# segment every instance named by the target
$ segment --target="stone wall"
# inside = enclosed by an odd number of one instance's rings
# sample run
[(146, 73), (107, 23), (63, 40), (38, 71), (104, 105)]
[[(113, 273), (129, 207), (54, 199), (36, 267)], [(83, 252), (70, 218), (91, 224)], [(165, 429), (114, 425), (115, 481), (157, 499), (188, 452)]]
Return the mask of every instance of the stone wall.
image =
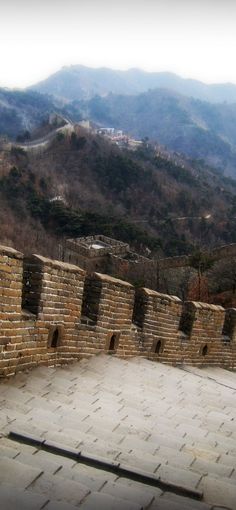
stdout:
[(148, 289), (139, 289), (136, 294), (136, 298), (134, 310), (134, 321), (140, 328), (141, 345), (146, 357), (153, 358), (162, 359), (168, 362), (176, 362), (176, 346), (178, 343), (178, 331), (182, 308), (182, 304), (179, 298), (167, 295)]
[[(183, 256), (169, 257), (157, 260), (157, 289), (161, 292), (173, 293), (177, 295), (182, 299), (188, 294), (188, 285), (191, 279), (197, 276), (197, 271), (190, 267), (190, 256), (185, 255)], [(211, 250), (210, 254), (215, 262), (213, 269), (216, 268), (218, 263), (225, 261), (229, 261), (234, 262), (236, 257), (236, 243), (228, 244)], [(206, 274), (210, 282), (212, 270), (209, 270)]]
[(8, 377), (20, 370), (29, 369), (40, 364), (58, 365), (103, 352), (123, 357), (140, 356), (166, 363), (177, 364), (185, 363), (198, 365), (211, 364), (233, 368), (236, 363), (236, 309), (225, 310), (221, 307), (202, 303), (189, 302), (183, 303), (179, 298), (144, 288), (135, 290), (133, 286), (127, 282), (100, 273), (88, 274), (77, 266), (48, 259), (38, 255), (24, 258), (22, 254), (10, 248), (0, 246), (0, 377)]
[[(78, 265), (88, 272), (99, 272), (108, 274), (116, 278), (128, 281), (135, 285), (144, 285), (156, 289), (157, 283), (157, 261), (140, 255), (131, 251), (128, 244), (106, 236), (100, 235), (82, 237), (75, 239), (67, 239), (65, 243), (61, 248), (61, 258), (67, 262)], [(99, 249), (94, 247), (96, 244), (99, 245)]]
[(154, 289), (157, 289), (157, 279), (158, 275), (157, 268), (157, 261), (153, 259), (149, 259), (141, 256), (138, 256), (132, 260), (131, 257), (126, 259), (118, 256), (114, 256), (110, 255), (108, 261), (106, 271), (116, 277), (121, 278), (130, 282), (136, 286), (140, 286), (140, 285)]

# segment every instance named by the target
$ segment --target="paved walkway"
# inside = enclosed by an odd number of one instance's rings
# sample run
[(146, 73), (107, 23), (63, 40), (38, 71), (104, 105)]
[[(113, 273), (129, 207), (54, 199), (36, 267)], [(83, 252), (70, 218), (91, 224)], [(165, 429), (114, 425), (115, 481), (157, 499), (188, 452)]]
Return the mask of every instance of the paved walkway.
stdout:
[[(180, 369), (138, 358), (127, 361), (110, 356), (100, 355), (63, 368), (52, 368), (40, 367), (27, 374), (18, 374), (14, 379), (0, 383), (0, 507), (6, 510), (20, 509), (29, 510), (71, 510), (77, 508), (84, 510), (137, 510), (142, 509), (159, 510), (206, 510), (222, 508), (236, 509), (236, 374), (217, 368), (198, 369), (191, 367)], [(74, 460), (56, 455), (35, 446), (31, 446), (10, 440), (7, 436), (11, 430), (28, 434), (59, 444), (64, 448), (76, 449), (86, 456), (112, 463), (119, 463), (121, 467), (171, 484), (175, 487), (204, 493), (202, 501), (176, 494), (166, 487), (156, 487), (126, 478), (105, 470), (78, 463)]]

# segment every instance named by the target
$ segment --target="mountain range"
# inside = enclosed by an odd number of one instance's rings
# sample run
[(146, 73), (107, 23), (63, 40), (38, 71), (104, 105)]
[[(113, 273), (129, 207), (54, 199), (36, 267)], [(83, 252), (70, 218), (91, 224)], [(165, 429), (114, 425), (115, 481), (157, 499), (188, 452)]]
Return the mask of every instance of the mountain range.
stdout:
[[(58, 73), (45, 83), (24, 91), (0, 89), (0, 134), (19, 140), (21, 145), (0, 143), (0, 243), (11, 245), (27, 254), (37, 252), (55, 259), (63, 255), (64, 238), (91, 235), (100, 233), (128, 242), (134, 250), (145, 256), (156, 257), (183, 255), (224, 244), (236, 242), (236, 104), (234, 97), (234, 86), (201, 86), (167, 73), (159, 74), (157, 87), (157, 77), (134, 69), (124, 74), (101, 69), (94, 80), (94, 70), (83, 70), (79, 82), (77, 68), (68, 68)], [(88, 118), (99, 126), (115, 127), (143, 141), (134, 152), (126, 144), (122, 149), (103, 136), (82, 128), (77, 122)], [(67, 118), (67, 129), (58, 131), (58, 117), (50, 114), (55, 112)], [(24, 151), (22, 140), (39, 140)], [(194, 87), (198, 94), (204, 94), (204, 99), (193, 95)], [(183, 279), (183, 293), (186, 288), (186, 279)]]
[(165, 89), (155, 89), (135, 96), (110, 94), (105, 97), (96, 96), (88, 101), (78, 101), (71, 104), (70, 108), (74, 107), (74, 115), (78, 112), (82, 117), (91, 119), (102, 126), (113, 126), (118, 129), (122, 129), (139, 139), (149, 137), (153, 142), (157, 141), (172, 151), (177, 151), (196, 159), (202, 159), (208, 164), (222, 170), (225, 174), (236, 176), (236, 104), (213, 104), (187, 97)]
[(14, 139), (26, 131), (31, 131), (39, 127), (43, 122), (47, 122), (48, 115), (55, 110), (69, 117), (76, 122), (86, 118), (102, 126), (112, 126), (140, 139), (147, 137), (154, 143), (164, 145), (168, 150), (184, 154), (188, 157), (201, 160), (225, 174), (236, 178), (236, 84), (209, 85), (193, 80), (186, 80), (171, 73), (149, 73), (136, 69), (125, 71), (116, 71), (104, 68), (93, 69), (82, 66), (71, 66), (62, 69), (44, 81), (24, 91), (0, 89), (0, 134), (5, 134)]
[(142, 93), (150, 89), (163, 88), (175, 91), (183, 95), (206, 101), (213, 103), (222, 103), (220, 102), (232, 103), (236, 102), (236, 85), (230, 83), (216, 84), (206, 84), (196, 80), (190, 79), (185, 79), (173, 73), (167, 72), (147, 72), (140, 69), (130, 69), (126, 71), (114, 70), (107, 68), (101, 68), (95, 69), (80, 65), (75, 65), (63, 68), (45, 80), (32, 86), (30, 89), (39, 91), (44, 94), (51, 94), (60, 99), (67, 102), (72, 100), (89, 99), (96, 95), (104, 96), (110, 93), (116, 94), (133, 95)]

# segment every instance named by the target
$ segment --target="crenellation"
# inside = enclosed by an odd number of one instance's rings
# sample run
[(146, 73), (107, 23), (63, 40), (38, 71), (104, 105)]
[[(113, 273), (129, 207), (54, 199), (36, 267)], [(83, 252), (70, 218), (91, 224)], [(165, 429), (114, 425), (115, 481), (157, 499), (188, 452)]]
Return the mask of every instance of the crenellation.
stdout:
[(22, 254), (13, 249), (0, 246), (0, 377), (9, 377), (21, 370), (30, 369), (38, 365), (58, 365), (104, 352), (123, 357), (140, 356), (170, 364), (218, 365), (233, 368), (236, 361), (236, 309), (225, 310), (219, 306), (190, 301), (183, 303), (179, 298), (144, 288), (135, 289), (130, 283), (99, 273), (87, 274), (77, 266), (48, 259), (38, 255), (24, 258)]

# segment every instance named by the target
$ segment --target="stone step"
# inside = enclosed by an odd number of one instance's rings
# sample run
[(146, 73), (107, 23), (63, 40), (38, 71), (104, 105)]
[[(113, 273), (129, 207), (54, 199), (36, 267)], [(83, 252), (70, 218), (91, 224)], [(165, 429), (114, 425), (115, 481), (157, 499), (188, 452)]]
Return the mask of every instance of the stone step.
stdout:
[(0, 484), (0, 498), (1, 508), (5, 510), (39, 510), (43, 509), (52, 510), (76, 510), (79, 508), (64, 501), (59, 501), (53, 500), (49, 501), (47, 496), (32, 492), (28, 490), (26, 491), (15, 487), (9, 484)]
[[(0, 505), (3, 510), (40, 510), (46, 504), (48, 500), (47, 496), (27, 491), (23, 489), (18, 488), (7, 483), (0, 483)], [(52, 510), (52, 508), (45, 507), (49, 509), (47, 510)], [(14, 480), (15, 479), (11, 479), (13, 484)]]
[(148, 510), (212, 510), (212, 506), (202, 501), (191, 499), (187, 497), (177, 495), (169, 492), (165, 492), (161, 497), (155, 499), (151, 505)]
[[(117, 475), (112, 473), (108, 471), (104, 471), (88, 465), (83, 464), (78, 462), (78, 463), (74, 464), (73, 468), (68, 467), (67, 465), (63, 465), (63, 466), (59, 473), (61, 477), (72, 480), (77, 481), (86, 485), (90, 488), (91, 492), (99, 492), (104, 485), (109, 481), (113, 482), (117, 479)], [(51, 457), (54, 457), (53, 453)]]
[(31, 394), (33, 395), (30, 395), (28, 400), (26, 400), (26, 405), (30, 406), (32, 410), (33, 409), (37, 409), (38, 408), (55, 413), (62, 407), (62, 403), (59, 401), (54, 400), (45, 398), (46, 397), (41, 397), (37, 395)]
[[(185, 443), (183, 450), (184, 452), (189, 453), (193, 455), (197, 458), (203, 459), (212, 462), (221, 462), (224, 464), (236, 465), (235, 464), (236, 461), (235, 456), (228, 454), (224, 456), (223, 451), (227, 452), (227, 449), (224, 450), (224, 444), (222, 440), (222, 444), (208, 444), (205, 442), (199, 441), (195, 441), (191, 439), (184, 437)], [(209, 441), (210, 443), (210, 438)]]
[(199, 487), (204, 493), (204, 498), (207, 503), (219, 506), (220, 507), (228, 508), (234, 510), (236, 509), (236, 483), (228, 483), (228, 478), (215, 478), (210, 475), (206, 476), (208, 477), (203, 477), (199, 486)]
[(91, 427), (91, 424), (89, 424), (87, 418), (90, 415), (85, 413), (81, 416), (78, 416), (76, 412), (74, 411), (75, 412), (68, 411), (58, 417), (57, 422), (57, 426), (61, 429), (70, 429), (77, 432), (79, 436), (84, 434), (88, 432)]
[(157, 433), (153, 434), (148, 438), (148, 442), (152, 442), (159, 450), (166, 447), (176, 451), (177, 453), (183, 447), (184, 443), (184, 438), (178, 439), (174, 437), (173, 436), (173, 429), (168, 428), (163, 426), (163, 428), (160, 432), (159, 434), (159, 428)]
[(20, 393), (22, 394), (19, 394), (17, 400), (15, 399), (8, 398), (8, 397), (3, 400), (0, 401), (0, 406), (4, 405), (4, 409), (6, 410), (6, 413), (11, 410), (17, 411), (20, 415), (21, 412), (24, 415), (28, 414), (32, 410), (31, 406), (27, 405), (28, 404), (21, 402), (27, 400), (25, 394)]
[[(140, 473), (152, 475), (155, 473), (155, 478), (159, 479), (163, 482), (192, 491), (196, 488), (200, 478), (199, 473), (179, 469), (180, 461), (176, 463), (176, 468), (165, 465), (166, 459), (151, 455), (143, 451), (141, 455), (139, 450), (128, 451), (126, 454), (117, 452), (111, 445), (110, 450), (106, 443), (102, 442), (102, 444), (96, 442), (91, 444), (87, 443), (80, 446), (78, 450), (82, 455), (108, 462), (115, 461), (119, 463), (121, 467), (136, 472), (137, 468)], [(55, 485), (59, 479), (65, 478), (76, 482), (79, 480), (78, 473), (80, 464), (72, 459), (61, 457), (42, 450), (37, 450), (31, 454), (23, 451), (26, 445), (19, 444), (20, 452), (17, 458), (18, 465), (37, 466), (37, 468), (42, 468), (40, 478), (31, 484), (35, 491), (43, 491), (44, 484), (48, 492), (49, 488), (45, 483), (45, 477), (51, 480), (52, 489), (50, 489), (51, 498), (58, 499), (55, 490)], [(99, 481), (99, 487), (101, 490), (103, 483), (109, 481), (106, 474), (104, 482)], [(70, 470), (70, 475), (65, 477), (68, 473), (68, 468), (74, 468)], [(87, 490), (91, 490), (90, 483)], [(64, 448), (64, 443), (61, 443), (61, 447)], [(86, 486), (86, 479), (84, 479), (85, 484)]]
[(115, 430), (114, 431), (105, 427), (101, 427), (94, 425), (88, 430), (86, 435), (87, 439), (91, 441), (92, 437), (94, 440), (103, 441), (107, 442), (114, 445), (119, 445), (124, 438), (124, 434), (119, 433), (119, 427)]
[(48, 510), (78, 510), (78, 507), (70, 504), (68, 503), (57, 501), (49, 501), (46, 506), (43, 507), (43, 509)]
[(64, 463), (64, 459), (58, 455), (57, 459), (52, 460), (50, 454), (47, 453), (49, 452), (37, 450), (35, 454), (30, 454), (23, 451), (20, 452), (16, 459), (19, 462), (29, 466), (41, 468), (45, 473), (52, 475), (60, 471)]
[(129, 486), (120, 482), (112, 482), (108, 481), (103, 487), (100, 493), (103, 494), (107, 494), (111, 496), (116, 499), (121, 499), (127, 501), (133, 502), (139, 505), (143, 508), (148, 508), (154, 499), (152, 492), (148, 486), (148, 488), (139, 483), (139, 486)]
[(184, 489), (196, 491), (202, 477), (199, 473), (196, 473), (189, 470), (176, 467), (172, 467), (168, 465), (160, 465), (155, 474), (158, 479), (163, 482), (170, 483)]
[[(5, 457), (11, 459), (17, 458), (17, 457), (20, 453), (22, 450), (22, 445), (15, 441), (13, 441), (3, 436), (4, 437), (0, 437), (0, 451), (1, 457)], [(32, 455), (36, 452), (37, 452), (37, 448), (25, 444), (24, 446), (23, 444), (24, 452), (29, 454)]]
[(58, 474), (52, 475), (48, 473), (44, 473), (32, 483), (28, 490), (43, 495), (47, 496), (48, 500), (52, 500), (65, 501), (73, 505), (78, 505), (91, 492), (88, 486), (79, 482), (76, 482), (72, 480), (65, 479)]
[(194, 461), (195, 459), (194, 455), (188, 454), (184, 452), (181, 451), (181, 452), (173, 448), (170, 448), (165, 446), (161, 446), (157, 451), (155, 454), (155, 458), (159, 460), (161, 464), (165, 463), (172, 467), (177, 468), (181, 468), (185, 469), (190, 467)]
[(227, 478), (228, 482), (231, 483), (235, 483), (235, 478), (229, 479), (233, 473), (235, 468), (235, 464), (228, 465), (221, 463), (217, 462), (213, 462), (205, 460), (206, 459), (197, 458), (191, 466), (191, 470), (195, 472), (201, 473), (202, 475), (207, 476), (209, 472), (210, 473), (212, 477), (213, 476), (217, 478)]
[(14, 480), (14, 486), (20, 488), (25, 489), (29, 486), (43, 474), (43, 470), (40, 468), (29, 466), (16, 460), (5, 457), (0, 457), (0, 483), (7, 483), (11, 480)]
[[(86, 454), (87, 451), (91, 456), (92, 451), (96, 456), (100, 455), (103, 457), (107, 456), (108, 458), (112, 457), (112, 460), (122, 450), (118, 443), (119, 441), (115, 442), (112, 437), (105, 440), (105, 436), (102, 440), (97, 435), (87, 434), (78, 430), (58, 427), (53, 430), (46, 430), (47, 425), (46, 423), (44, 428), (34, 427), (29, 423), (21, 423), (10, 429), (16, 432), (25, 435), (33, 436), (42, 440), (52, 441), (61, 445), (61, 447), (74, 448)], [(126, 448), (125, 450), (130, 450)]]
[[(57, 499), (60, 495), (55, 488), (58, 481), (65, 480), (72, 480), (79, 483), (81, 488), (81, 483), (88, 488), (89, 491), (101, 491), (114, 497), (115, 499), (120, 498), (132, 501), (150, 504), (154, 498), (154, 494), (158, 492), (161, 493), (159, 489), (147, 486), (125, 479), (120, 479), (115, 483), (117, 476), (110, 473), (101, 471), (75, 462), (69, 459), (52, 454), (43, 450), (38, 450), (23, 444), (19, 444), (21, 451), (17, 458), (17, 462), (30, 466), (44, 467), (44, 473), (40, 479), (33, 484), (29, 490), (42, 490), (41, 482), (45, 476), (48, 481), (48, 486), (44, 480), (44, 486), (46, 490), (45, 494)], [(4, 442), (11, 443), (7, 438)], [(52, 492), (52, 481), (54, 487)], [(33, 453), (29, 453), (30, 448)], [(53, 477), (48, 475), (54, 475)]]
[(96, 508), (100, 510), (142, 510), (142, 506), (138, 503), (137, 503), (119, 498), (115, 498), (108, 494), (103, 493), (99, 492), (94, 492), (88, 496), (80, 506), (79, 508), (82, 510), (95, 510)]

